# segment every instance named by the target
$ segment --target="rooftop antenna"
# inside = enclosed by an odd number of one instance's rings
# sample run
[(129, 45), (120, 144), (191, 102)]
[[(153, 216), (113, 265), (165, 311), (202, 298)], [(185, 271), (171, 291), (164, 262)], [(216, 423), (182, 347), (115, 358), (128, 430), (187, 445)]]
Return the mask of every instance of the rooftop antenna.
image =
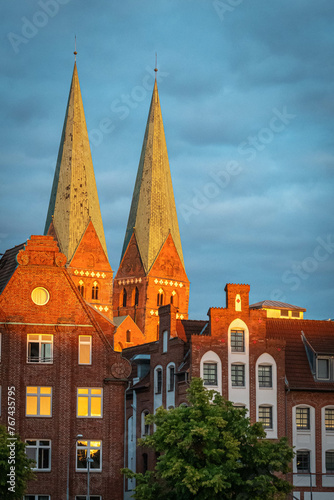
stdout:
[(76, 46), (76, 34), (75, 36), (75, 49), (74, 53), (75, 57), (75, 63), (76, 61), (76, 57), (77, 53)]
[(157, 64), (157, 53), (155, 53), (155, 69), (154, 67), (155, 75), (155, 82), (157, 79), (157, 71), (158, 73)]

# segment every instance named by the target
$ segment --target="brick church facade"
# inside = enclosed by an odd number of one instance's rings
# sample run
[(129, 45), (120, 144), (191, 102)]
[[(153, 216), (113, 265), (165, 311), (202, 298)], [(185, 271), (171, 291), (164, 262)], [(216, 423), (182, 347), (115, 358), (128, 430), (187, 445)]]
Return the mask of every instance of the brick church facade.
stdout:
[(46, 222), (44, 236), (30, 236), (27, 242), (6, 251), (0, 262), (1, 406), (0, 424), (8, 426), (7, 387), (15, 397), (15, 429), (27, 444), (26, 453), (36, 461), (36, 481), (30, 481), (24, 500), (85, 500), (89, 483), (90, 500), (118, 500), (131, 497), (135, 484), (122, 478), (120, 469), (125, 465), (138, 472), (154, 467), (155, 455), (149, 450), (135, 447), (137, 439), (152, 431), (145, 423), (145, 414), (154, 413), (159, 406), (170, 408), (187, 403), (186, 391), (192, 377), (202, 377), (206, 387), (216, 390), (235, 404), (247, 408), (251, 422), (262, 421), (269, 440), (287, 435), (296, 452), (289, 478), (295, 486), (294, 497), (300, 500), (328, 500), (334, 496), (334, 325), (332, 321), (303, 320), (305, 309), (287, 304), (268, 301), (249, 305), (250, 285), (226, 284), (226, 307), (209, 309), (207, 318), (197, 322), (188, 318), (189, 280), (186, 273), (178, 224), (157, 84), (154, 87), (119, 267), (115, 276), (109, 263), (77, 70), (75, 63)]

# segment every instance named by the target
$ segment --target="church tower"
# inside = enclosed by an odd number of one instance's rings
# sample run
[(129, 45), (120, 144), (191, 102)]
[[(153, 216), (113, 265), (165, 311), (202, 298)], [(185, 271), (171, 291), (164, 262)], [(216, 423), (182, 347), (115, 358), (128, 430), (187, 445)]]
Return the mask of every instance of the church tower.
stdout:
[(170, 170), (157, 84), (155, 81), (142, 149), (132, 200), (121, 258), (121, 263), (114, 281), (114, 316), (130, 315), (144, 333), (147, 342), (154, 341), (158, 338), (159, 319), (158, 309), (161, 305), (172, 304), (178, 309), (178, 318), (188, 319), (189, 281), (186, 275)]
[(83, 296), (85, 300), (112, 319), (112, 283), (113, 273), (108, 260), (106, 243), (99, 203), (84, 111), (76, 63), (75, 62), (56, 167), (45, 228), (45, 233), (53, 236), (57, 241), (61, 251), (67, 258), (67, 268), (75, 284)]

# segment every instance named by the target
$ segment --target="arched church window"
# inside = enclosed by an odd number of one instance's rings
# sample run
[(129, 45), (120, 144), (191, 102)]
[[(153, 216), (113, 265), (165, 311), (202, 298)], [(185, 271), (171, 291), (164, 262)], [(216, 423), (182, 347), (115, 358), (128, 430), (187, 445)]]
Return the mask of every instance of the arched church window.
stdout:
[(157, 306), (162, 306), (163, 304), (163, 291), (164, 290), (160, 289), (157, 295)]
[(123, 290), (123, 299), (122, 303), (123, 307), (126, 307), (127, 301), (127, 293), (125, 287)]
[(99, 288), (98, 284), (96, 281), (93, 283), (92, 292), (92, 300), (98, 300)]
[(84, 297), (84, 284), (82, 280), (80, 280), (78, 285), (78, 289), (81, 295)]

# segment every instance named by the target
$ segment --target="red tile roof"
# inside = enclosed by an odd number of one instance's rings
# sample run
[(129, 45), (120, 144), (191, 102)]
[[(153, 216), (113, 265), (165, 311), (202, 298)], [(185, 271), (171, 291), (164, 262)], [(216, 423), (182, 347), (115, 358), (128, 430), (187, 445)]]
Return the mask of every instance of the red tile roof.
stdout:
[(329, 354), (333, 351), (334, 345), (334, 322), (330, 321), (304, 320), (267, 319), (267, 337), (280, 339), (284, 338), (286, 341), (286, 348), (285, 352), (286, 360), (286, 375), (290, 389), (298, 389), (327, 390), (334, 391), (334, 382), (330, 382), (316, 381), (313, 376), (306, 352), (305, 345), (302, 339), (302, 331), (307, 340), (317, 353), (321, 354), (325, 353)]

